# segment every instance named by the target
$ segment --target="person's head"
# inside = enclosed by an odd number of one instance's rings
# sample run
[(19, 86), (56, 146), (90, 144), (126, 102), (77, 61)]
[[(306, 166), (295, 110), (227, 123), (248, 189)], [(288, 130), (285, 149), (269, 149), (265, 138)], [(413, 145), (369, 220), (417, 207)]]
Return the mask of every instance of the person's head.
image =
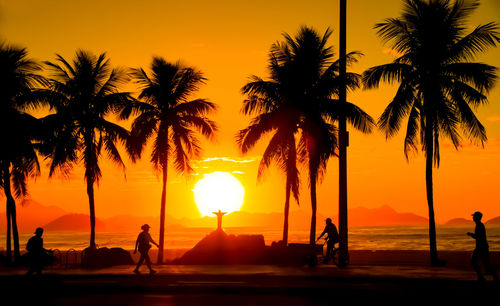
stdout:
[(43, 228), (39, 228), (41, 227), (37, 228), (35, 232), (36, 236), (37, 236), (41, 237), (43, 233), (44, 229), (43, 231)]
[(326, 220), (326, 224), (331, 224), (332, 222), (331, 218), (327, 218)]
[(149, 231), (150, 227), (148, 224), (145, 224), (141, 226), (141, 229), (146, 232)]
[(481, 212), (477, 211), (476, 212), (475, 211), (473, 215), (472, 213), (473, 219), (476, 222), (480, 222), (482, 218), (482, 216), (483, 216)]

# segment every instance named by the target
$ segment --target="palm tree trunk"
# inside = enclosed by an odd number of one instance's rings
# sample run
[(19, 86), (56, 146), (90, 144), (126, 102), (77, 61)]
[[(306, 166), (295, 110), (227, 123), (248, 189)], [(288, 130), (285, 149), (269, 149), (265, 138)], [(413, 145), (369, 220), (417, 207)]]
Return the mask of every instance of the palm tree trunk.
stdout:
[(312, 179), (310, 183), (311, 202), (312, 210), (311, 222), (310, 235), (310, 245), (314, 245), (316, 241), (316, 219), (317, 207), (316, 186), (316, 180)]
[(163, 264), (164, 246), (165, 219), (166, 209), (166, 196), (167, 180), (168, 166), (167, 162), (165, 162), (162, 168), (163, 176), (162, 195), (161, 202), (160, 221), (160, 225), (159, 248), (157, 262), (159, 264)]
[(7, 262), (11, 262), (12, 260), (12, 254), (11, 231), (11, 217), (10, 219), (11, 214), (10, 209), (10, 205), (7, 204), (6, 207), (7, 224), (6, 239), (6, 254)]
[(291, 184), (290, 186), (290, 181), (287, 177), (286, 184), (286, 197), (285, 202), (284, 217), (283, 236), (283, 242), (286, 247), (288, 243), (288, 230), (289, 216), (290, 196)]
[[(430, 255), (430, 261), (432, 266), (435, 266), (439, 264), (437, 253), (436, 238), (435, 215), (434, 216), (433, 193), (433, 141), (432, 136), (427, 136), (426, 151), (426, 186), (427, 198), (429, 214), (429, 233)], [(432, 135), (431, 132), (427, 132)]]
[(7, 262), (11, 262), (12, 258), (12, 251), (11, 246), (12, 248), (11, 237), (11, 206), (9, 203), (9, 197), (7, 196), (10, 192), (10, 182), (9, 167), (4, 166), (3, 175), (3, 179), (4, 183), (3, 185), (4, 189), (4, 193), (6, 196), (6, 215), (7, 219), (6, 240), (6, 254)]
[(95, 247), (96, 249), (95, 238), (95, 207), (94, 196), (93, 181), (91, 178), (87, 177), (87, 192), (89, 200), (90, 222), (90, 248), (94, 249)]
[(19, 238), (19, 234), (17, 225), (16, 208), (15, 202), (14, 198), (10, 194), (11, 212), (10, 210), (11, 220), (12, 231), (14, 250), (14, 260), (17, 261), (20, 259), (20, 251)]
[[(8, 163), (5, 163), (3, 171), (4, 193), (6, 197), (6, 203), (7, 225), (7, 243), (6, 254), (8, 261), (12, 261), (12, 241), (13, 239), (14, 249), (14, 259), (15, 261), (19, 259), (20, 255), (19, 238), (16, 219), (15, 201), (12, 195), (10, 181), (10, 167)], [(12, 239), (11, 241), (11, 232), (12, 234)]]

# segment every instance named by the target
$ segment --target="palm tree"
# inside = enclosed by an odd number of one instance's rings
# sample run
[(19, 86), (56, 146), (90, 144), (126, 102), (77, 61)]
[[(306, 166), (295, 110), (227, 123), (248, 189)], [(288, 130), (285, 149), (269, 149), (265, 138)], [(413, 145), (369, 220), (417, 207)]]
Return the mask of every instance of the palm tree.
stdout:
[(263, 171), (274, 162), (286, 174), (283, 236), (282, 240), (285, 246), (288, 241), (288, 223), (290, 200), (290, 194), (292, 193), (297, 203), (299, 203), (299, 172), (297, 168), (297, 146), (295, 137), (299, 130), (298, 125), (300, 121), (300, 111), (294, 97), (293, 75), (286, 72), (290, 68), (280, 60), (280, 43), (272, 44), (269, 58), (269, 67), (271, 78), (267, 81), (256, 76), (252, 76), (250, 81), (242, 89), (242, 93), (248, 96), (248, 99), (244, 100), (242, 110), (245, 115), (256, 115), (251, 121), (248, 127), (239, 131), (237, 139), (241, 152), (245, 154), (262, 138), (272, 132), (271, 138), (263, 154), (258, 171), (258, 179), (262, 177)]
[(383, 40), (392, 43), (392, 47), (401, 55), (391, 63), (370, 68), (362, 74), (366, 88), (378, 87), (380, 80), (400, 83), (397, 92), (379, 119), (379, 127), (385, 131), (387, 138), (395, 135), (401, 126), (402, 120), (408, 116), (406, 135), (404, 143), (404, 152), (407, 158), (411, 151), (416, 151), (420, 142), (426, 157), (426, 187), (429, 218), (430, 258), (432, 266), (440, 264), (437, 253), (433, 195), (433, 166), (438, 167), (440, 158), (439, 149), (440, 137), (449, 139), (457, 149), (462, 139), (460, 129), (468, 139), (479, 141), (482, 145), (487, 139), (485, 129), (472, 111), (487, 102), (486, 94), (494, 85), (496, 68), (487, 64), (472, 62), (476, 54), (484, 51), (500, 41), (497, 24), (492, 22), (478, 26), (471, 32), (466, 34), (465, 22), (478, 5), (478, 1), (459, 1), (435, 0), (431, 1), (417, 0), (405, 0), (404, 13), (400, 18), (390, 18), (374, 26)]
[(141, 157), (142, 152), (149, 139), (154, 137), (151, 159), (154, 169), (162, 172), (162, 190), (160, 220), (160, 230), (158, 264), (163, 264), (165, 222), (166, 190), (168, 166), (171, 156), (173, 160), (173, 164), (178, 172), (191, 172), (190, 158), (200, 156), (201, 150), (198, 138), (195, 133), (199, 132), (207, 138), (213, 138), (217, 129), (215, 122), (208, 119), (206, 115), (216, 110), (216, 105), (204, 99), (190, 99), (193, 95), (206, 80), (202, 72), (190, 67), (186, 67), (179, 62), (175, 63), (170, 63), (160, 57), (154, 57), (151, 66), (151, 71), (149, 75), (142, 68), (132, 69), (132, 75), (140, 87), (139, 100), (128, 104), (121, 113), (121, 118), (126, 119), (132, 114), (139, 114), (133, 121), (130, 140), (128, 144), (128, 149), (133, 162)]
[[(304, 95), (300, 104), (302, 115), (301, 122), (299, 126), (302, 132), (301, 141), (299, 146), (304, 153), (298, 155), (306, 157), (308, 171), (312, 212), (310, 234), (310, 244), (314, 244), (316, 235), (316, 214), (317, 208), (316, 185), (325, 173), (328, 159), (333, 156), (337, 156), (337, 150), (339, 145), (337, 124), (342, 116), (358, 130), (364, 133), (370, 133), (374, 124), (373, 119), (356, 105), (348, 102), (342, 107), (339, 97), (342, 81), (339, 73), (340, 59), (332, 62), (334, 58), (333, 47), (327, 47), (328, 40), (332, 33), (329, 29), (321, 36), (312, 28), (303, 27), (295, 38), (285, 35), (287, 44), (283, 53), (290, 55), (287, 61), (295, 67), (295, 73), (299, 76)], [(347, 72), (345, 82), (348, 90), (354, 90), (360, 87), (361, 75)], [(351, 64), (357, 62), (360, 52), (351, 52), (346, 55), (346, 63)]]
[[(348, 120), (361, 130), (368, 132), (374, 121), (359, 108), (349, 102), (346, 107), (340, 107), (337, 98), (340, 82), (338, 76), (338, 61), (332, 63), (333, 57), (332, 48), (325, 46), (332, 32), (328, 29), (322, 37), (313, 29), (303, 26), (295, 37), (284, 34), (285, 42), (273, 44), (270, 53), (270, 80), (266, 81), (255, 76), (241, 90), (249, 97), (245, 101), (242, 109), (245, 114), (257, 114), (248, 127), (240, 131), (237, 139), (244, 154), (256, 144), (258, 140), (268, 133), (274, 133), (261, 161), (258, 176), (262, 175), (262, 170), (269, 166), (275, 160), (287, 175), (283, 242), (287, 243), (289, 200), (290, 189), (297, 200), (299, 180), (296, 162), (300, 161), (308, 164), (312, 212), (310, 238), (310, 243), (315, 244), (316, 212), (317, 208), (316, 193), (316, 184), (325, 170), (328, 159), (336, 154), (337, 143), (337, 129), (335, 125), (341, 113), (347, 113)], [(348, 74), (348, 87), (355, 88), (359, 86), (359, 75)], [(357, 53), (350, 53), (349, 60), (354, 61)], [(296, 136), (300, 138), (297, 145), (295, 140)]]
[(50, 80), (50, 88), (44, 92), (44, 100), (48, 101), (55, 113), (44, 118), (44, 124), (53, 132), (47, 140), (49, 146), (44, 152), (51, 157), (50, 177), (58, 170), (67, 175), (72, 168), (82, 160), (85, 171), (84, 178), (86, 182), (90, 214), (90, 248), (95, 248), (95, 214), (94, 185), (99, 183), (102, 174), (99, 165), (99, 158), (104, 150), (110, 160), (125, 170), (125, 166), (116, 145), (119, 141), (124, 145), (129, 136), (129, 132), (124, 128), (112, 122), (107, 120), (107, 116), (117, 112), (131, 99), (129, 93), (119, 91), (118, 86), (128, 80), (126, 73), (121, 69), (111, 67), (105, 53), (96, 56), (86, 51), (78, 50), (72, 64), (65, 60), (61, 55), (57, 55), (55, 62), (44, 62), (52, 70), (53, 76)]
[[(40, 169), (36, 152), (37, 142), (37, 131), (40, 127), (37, 119), (25, 112), (38, 106), (31, 99), (36, 86), (45, 84), (45, 79), (37, 74), (41, 69), (40, 65), (28, 58), (26, 49), (10, 46), (0, 43), (0, 141), (2, 145), (0, 151), (0, 184), (6, 197), (6, 208), (7, 218), (6, 253), (8, 261), (12, 259), (11, 232), (14, 248), (14, 257), (17, 261), (20, 256), (19, 238), (17, 226), (15, 201), (14, 197), (27, 196), (27, 177), (39, 175)], [(12, 186), (14, 190), (14, 196), (12, 192)]]
[[(255, 108), (268, 108), (267, 110), (259, 114), (253, 118), (248, 127), (240, 131), (237, 136), (237, 141), (243, 154), (247, 153), (256, 143), (268, 133), (272, 133), (271, 139), (263, 154), (258, 171), (258, 178), (260, 179), (265, 169), (269, 167), (275, 161), (278, 166), (286, 175), (285, 192), (285, 201), (283, 235), (282, 241), (286, 246), (288, 241), (288, 221), (290, 202), (290, 194), (292, 193), (298, 204), (299, 202), (299, 172), (297, 168), (297, 146), (295, 137), (298, 130), (297, 124), (299, 115), (298, 110), (286, 104), (286, 102), (275, 96), (276, 100), (271, 101), (272, 92), (265, 93), (265, 91), (256, 93), (266, 87), (275, 87), (272, 91), (278, 90), (280, 85), (271, 81), (256, 80), (249, 83), (243, 87), (243, 92), (251, 95), (248, 100), (244, 100), (243, 112), (248, 115), (258, 112), (249, 105), (254, 104), (260, 104)], [(263, 105), (269, 102), (272, 105)]]

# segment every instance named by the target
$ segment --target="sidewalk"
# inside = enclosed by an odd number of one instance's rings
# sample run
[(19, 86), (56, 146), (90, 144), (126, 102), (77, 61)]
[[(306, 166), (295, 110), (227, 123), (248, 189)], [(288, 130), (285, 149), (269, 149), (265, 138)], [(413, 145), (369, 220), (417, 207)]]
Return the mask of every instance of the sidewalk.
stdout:
[(239, 266), (178, 266), (166, 265), (153, 267), (158, 271), (155, 275), (146, 274), (148, 268), (142, 267), (145, 274), (139, 275), (132, 274), (133, 266), (120, 266), (95, 270), (73, 269), (47, 269), (42, 276), (24, 276), (26, 269), (16, 269), (0, 270), (0, 287), (13, 299), (26, 298), (39, 305), (104, 305), (108, 306), (121, 305), (229, 305), (233, 306), (256, 305), (288, 306), (293, 305), (331, 305), (340, 299), (347, 299), (351, 302), (356, 301), (380, 301), (391, 304), (413, 304), (418, 301), (433, 305), (438, 300), (444, 302), (456, 301), (462, 304), (466, 301), (472, 303), (481, 300), (497, 299), (500, 292), (500, 282), (477, 283), (474, 271), (456, 269), (444, 267), (436, 268), (421, 266), (396, 266), (352, 265), (343, 269), (332, 266), (320, 265), (314, 268), (302, 267), (282, 267), (265, 265)]
[[(469, 270), (445, 267), (413, 266), (405, 266), (351, 265), (344, 269), (331, 265), (319, 265), (315, 267), (301, 267), (258, 265), (165, 265), (156, 266), (155, 264), (154, 269), (158, 272), (153, 276), (168, 275), (213, 275), (240, 276), (244, 275), (273, 276), (318, 277), (377, 278), (428, 279), (426, 280), (437, 279), (450, 280), (473, 281), (477, 278), (475, 272), (470, 269)], [(47, 275), (72, 275), (76, 276), (93, 275), (133, 275), (134, 266), (116, 266), (108, 268), (96, 269), (62, 268), (58, 267), (45, 269), (43, 273)], [(0, 269), (0, 276), (17, 275), (25, 275), (26, 268), (9, 268), (7, 269)], [(149, 275), (147, 269), (144, 265), (141, 270), (145, 275)]]

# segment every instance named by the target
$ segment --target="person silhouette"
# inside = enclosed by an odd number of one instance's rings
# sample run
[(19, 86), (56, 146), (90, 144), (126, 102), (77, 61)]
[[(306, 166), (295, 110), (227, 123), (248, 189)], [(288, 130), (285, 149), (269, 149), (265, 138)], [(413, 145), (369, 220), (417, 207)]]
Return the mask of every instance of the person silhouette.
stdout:
[(317, 241), (321, 239), (326, 233), (328, 235), (325, 239), (327, 243), (327, 248), (325, 257), (323, 263), (326, 264), (329, 262), (330, 256), (334, 256), (333, 250), (335, 243), (339, 242), (339, 237), (337, 229), (331, 218), (327, 218), (325, 222), (326, 222), (326, 224), (324, 230), (321, 234), (317, 239)]
[(472, 267), (476, 272), (478, 276), (478, 281), (484, 282), (485, 279), (480, 267), (479, 263), (481, 260), (483, 264), (487, 273), (493, 276), (494, 280), (498, 281), (498, 277), (496, 273), (494, 268), (491, 266), (489, 258), (489, 247), (486, 236), (486, 230), (484, 225), (481, 221), (482, 217), (482, 212), (476, 211), (473, 215), (473, 220), (476, 224), (474, 233), (468, 232), (467, 235), (475, 239), (476, 245), (472, 255), (471, 262)]
[(151, 264), (150, 258), (148, 252), (151, 247), (150, 242), (159, 247), (159, 246), (151, 237), (149, 233), (150, 226), (147, 224), (141, 225), (142, 232), (138, 236), (135, 246), (134, 255), (139, 249), (140, 258), (136, 267), (133, 272), (137, 274), (141, 274), (140, 273), (139, 269), (145, 260), (146, 264), (150, 271), (150, 275), (156, 273), (156, 271), (152, 269)]
[(35, 273), (40, 276), (48, 254), (47, 253), (53, 251), (43, 248), (43, 240), (42, 236), (44, 231), (43, 228), (37, 228), (34, 236), (29, 239), (26, 246), (26, 249), (28, 252), (27, 256), (30, 264), (30, 267), (26, 274), (31, 275)]

